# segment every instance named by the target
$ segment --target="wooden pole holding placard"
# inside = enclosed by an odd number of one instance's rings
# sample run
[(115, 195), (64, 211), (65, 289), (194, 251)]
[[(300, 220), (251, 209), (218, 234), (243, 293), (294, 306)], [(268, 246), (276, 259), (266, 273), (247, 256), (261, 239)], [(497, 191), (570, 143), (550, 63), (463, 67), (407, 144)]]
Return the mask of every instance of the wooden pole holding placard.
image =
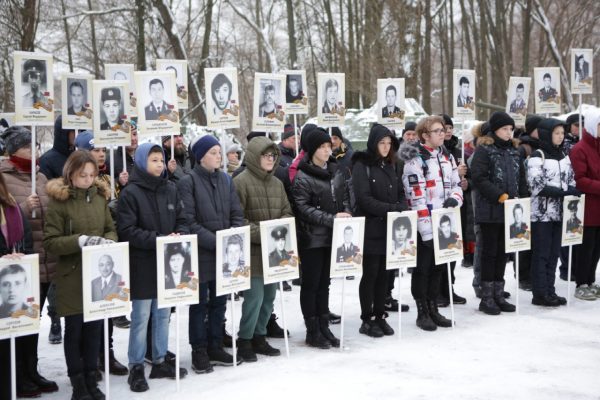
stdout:
[[(37, 176), (36, 159), (37, 154), (36, 135), (36, 126), (34, 125), (31, 130), (31, 152), (32, 150), (31, 159), (31, 179), (32, 185), (31, 190), (31, 194), (34, 195), (36, 194), (36, 180)], [(32, 209), (32, 218), (36, 218), (36, 213), (35, 209)]]
[(568, 272), (567, 279), (567, 307), (571, 306), (570, 305), (570, 295), (571, 297), (570, 290), (571, 279), (572, 265), (572, 245), (569, 245), (568, 260), (568, 269), (567, 274)]
[(236, 368), (237, 364), (237, 352), (236, 337), (237, 337), (235, 325), (235, 308), (234, 293), (231, 293), (230, 296), (231, 308), (232, 330), (232, 340), (233, 362), (233, 367)]
[(180, 308), (177, 304), (175, 308), (176, 312), (176, 345), (175, 352), (176, 356), (175, 358), (176, 366), (175, 364), (176, 374), (176, 384), (177, 392), (181, 391), (180, 390), (180, 358), (181, 356), (179, 351), (180, 345)]
[(10, 339), (10, 359), (11, 377), (10, 375), (11, 383), (11, 400), (17, 400), (16, 379), (16, 360), (15, 339), (14, 334), (11, 334)]
[[(455, 327), (455, 314), (454, 309), (453, 294), (452, 283), (451, 268), (451, 264), (449, 261), (447, 264), (448, 283), (449, 289), (449, 293), (451, 313), (451, 317), (452, 329), (456, 328)], [(399, 313), (401, 313), (401, 309), (399, 309)]]
[(341, 314), (341, 321), (340, 326), (341, 324), (340, 343), (340, 351), (344, 351), (344, 326), (345, 322), (344, 309), (345, 287), (346, 277), (346, 273), (342, 278), (342, 283)]
[[(103, 325), (104, 335), (104, 366), (105, 392), (105, 396), (106, 400), (110, 400), (110, 390), (109, 367), (109, 333), (108, 329), (109, 319), (105, 316)], [(112, 145), (111, 148), (112, 150)]]
[(516, 314), (519, 315), (519, 263), (519, 251), (515, 251), (515, 266), (516, 286), (516, 291), (515, 289), (516, 295), (515, 303), (516, 310)]
[(298, 156), (299, 152), (299, 144), (297, 126), (297, 115), (295, 114), (293, 114), (294, 122), (294, 129), (295, 145), (296, 157)]
[(286, 355), (289, 359), (289, 342), (288, 338), (286, 321), (284, 307), (284, 293), (282, 281), (279, 282), (280, 297), (281, 311), (283, 327), (284, 334), (284, 338), (286, 350)]
[(115, 200), (115, 189), (114, 168), (114, 162), (111, 161), (114, 160), (114, 146), (110, 145), (110, 161), (111, 159), (110, 168), (110, 172), (111, 180), (110, 178), (111, 185), (110, 183), (111, 189), (111, 200)]

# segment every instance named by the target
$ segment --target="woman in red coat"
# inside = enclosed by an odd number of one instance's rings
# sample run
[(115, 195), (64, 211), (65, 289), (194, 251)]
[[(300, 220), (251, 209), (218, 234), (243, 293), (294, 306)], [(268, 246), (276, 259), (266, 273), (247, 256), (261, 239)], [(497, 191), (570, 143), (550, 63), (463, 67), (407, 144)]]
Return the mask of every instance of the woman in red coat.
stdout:
[(595, 283), (596, 267), (600, 258), (600, 139), (598, 135), (600, 128), (600, 108), (595, 108), (585, 113), (585, 130), (581, 139), (572, 149), (570, 155), (572, 166), (574, 170), (577, 189), (586, 194), (585, 205), (583, 243), (577, 247), (576, 255), (577, 263), (575, 263), (577, 270), (575, 271), (577, 287), (574, 297), (584, 300), (595, 300), (600, 297), (600, 286)]

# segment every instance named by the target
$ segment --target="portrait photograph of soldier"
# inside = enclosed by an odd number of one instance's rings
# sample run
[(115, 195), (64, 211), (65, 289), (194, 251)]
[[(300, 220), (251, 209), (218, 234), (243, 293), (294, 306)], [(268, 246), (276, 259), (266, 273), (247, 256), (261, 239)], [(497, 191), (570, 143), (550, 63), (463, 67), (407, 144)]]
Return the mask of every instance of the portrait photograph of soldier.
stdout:
[(30, 272), (27, 264), (18, 264), (14, 263), (0, 267), (0, 319), (11, 318), (15, 312), (22, 311), (26, 312), (30, 310), (30, 306), (26, 300), (32, 296), (29, 276)]
[(452, 216), (449, 214), (445, 214), (441, 216), (439, 221), (438, 232), (438, 241), (439, 249), (442, 250), (452, 249), (456, 247), (460, 238), (456, 230), (453, 225)]
[(28, 109), (34, 108), (34, 104), (47, 104), (47, 99), (44, 94), (47, 89), (47, 68), (46, 61), (35, 59), (22, 59), (22, 65), (21, 84), (22, 86), (21, 93), (23, 93), (21, 102), (23, 108)]
[(360, 247), (355, 244), (358, 239), (358, 232), (355, 232), (355, 228), (351, 225), (347, 225), (343, 227), (343, 234), (341, 240), (338, 244), (336, 251), (336, 262), (341, 263), (348, 263), (353, 262), (354, 257), (361, 252)]
[(174, 243), (164, 243), (164, 265), (165, 289), (176, 289), (178, 285), (189, 282), (192, 278), (189, 273), (191, 272), (191, 258), (189, 242), (182, 243), (178, 242)]
[(223, 73), (218, 73), (211, 82), (211, 89), (210, 93), (213, 103), (212, 112), (214, 116), (218, 116), (222, 115), (224, 110), (231, 108), (231, 101), (233, 93), (233, 88), (232, 81)]
[(579, 231), (582, 226), (582, 222), (578, 215), (579, 209), (579, 200), (570, 200), (567, 205), (567, 208), (569, 212), (565, 217), (567, 218), (566, 227), (567, 231), (573, 233)]
[(260, 95), (258, 115), (259, 118), (264, 118), (277, 113), (282, 107), (280, 100), (280, 82), (275, 80), (265, 79), (260, 79)]
[(575, 55), (575, 64), (573, 68), (575, 72), (575, 83), (583, 83), (591, 77), (590, 70), (590, 62), (588, 58), (587, 59), (587, 54), (580, 53)]
[(112, 87), (105, 87), (100, 90), (100, 130), (111, 130), (118, 125), (122, 125), (125, 121), (121, 118), (124, 113), (123, 104), (123, 97), (122, 88), (114, 86)]
[(244, 250), (244, 240), (242, 236), (238, 234), (223, 237), (223, 258), (222, 273), (224, 278), (234, 278), (244, 274), (245, 273)]
[(323, 90), (323, 99), (322, 114), (334, 114), (338, 112), (339, 108), (339, 98), (340, 86), (337, 80), (332, 77), (325, 82)]
[(558, 92), (553, 86), (553, 81), (552, 76), (549, 72), (545, 72), (543, 76), (543, 86), (538, 92), (538, 97), (541, 102), (545, 102), (552, 101), (558, 96)]
[(469, 95), (470, 86), (470, 82), (468, 76), (461, 76), (458, 82), (459, 88), (459, 93), (457, 97), (457, 101), (456, 103), (457, 107), (461, 108), (466, 108), (473, 103), (473, 97)]
[(516, 203), (512, 209), (512, 215), (513, 221), (510, 225), (509, 234), (509, 239), (516, 239), (527, 238), (528, 224), (524, 220), (524, 210), (522, 204)]
[(160, 78), (147, 79), (147, 87), (146, 85), (147, 92), (142, 97), (145, 105), (144, 110), (145, 118), (147, 121), (158, 120), (161, 115), (166, 115), (170, 114), (174, 107), (173, 105), (167, 102), (167, 97), (169, 92), (164, 89), (170, 83)]
[(412, 250), (412, 246), (411, 242), (412, 238), (412, 227), (411, 222), (409, 217), (405, 216), (401, 216), (393, 220), (392, 227), (392, 232), (391, 255), (396, 256), (401, 255), (402, 252)]
[(527, 108), (527, 103), (525, 95), (525, 85), (521, 82), (517, 84), (515, 90), (514, 97), (510, 104), (509, 113), (521, 113), (526, 112)]
[(68, 105), (67, 114), (70, 115), (80, 115), (87, 110), (86, 104), (88, 104), (88, 89), (87, 85), (88, 83), (86, 79), (67, 78), (67, 101)]
[(273, 249), (269, 254), (269, 267), (278, 267), (283, 265), (282, 262), (285, 261), (289, 261), (292, 257), (286, 248), (287, 238), (288, 233), (289, 229), (288, 226), (276, 226), (271, 231), (271, 242), (269, 248)]
[(385, 104), (381, 110), (381, 114), (383, 118), (389, 117), (393, 117), (398, 118), (401, 111), (401, 109), (396, 105), (398, 93), (396, 86), (392, 85), (388, 85), (385, 89)]
[(105, 301), (107, 296), (111, 294), (120, 294), (120, 283), (123, 282), (122, 276), (116, 271), (114, 257), (109, 254), (104, 254), (98, 258), (96, 267), (99, 275), (91, 281), (92, 302)]
[(294, 103), (301, 102), (304, 96), (302, 74), (287, 74), (286, 77), (286, 103)]

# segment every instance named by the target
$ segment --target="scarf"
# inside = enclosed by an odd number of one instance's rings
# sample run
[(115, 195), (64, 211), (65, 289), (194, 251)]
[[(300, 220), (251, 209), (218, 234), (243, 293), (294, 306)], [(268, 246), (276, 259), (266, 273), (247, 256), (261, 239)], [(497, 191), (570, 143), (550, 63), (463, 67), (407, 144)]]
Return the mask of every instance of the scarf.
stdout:
[(6, 242), (6, 246), (9, 252), (11, 252), (15, 245), (23, 239), (24, 235), (24, 229), (21, 212), (18, 206), (0, 206), (0, 230)]
[[(31, 173), (31, 163), (32, 165), (31, 159), (27, 159), (23, 158), (13, 155), (9, 156), (9, 160), (15, 167), (18, 171), (27, 173)], [(36, 158), (36, 165), (39, 165), (39, 159)]]

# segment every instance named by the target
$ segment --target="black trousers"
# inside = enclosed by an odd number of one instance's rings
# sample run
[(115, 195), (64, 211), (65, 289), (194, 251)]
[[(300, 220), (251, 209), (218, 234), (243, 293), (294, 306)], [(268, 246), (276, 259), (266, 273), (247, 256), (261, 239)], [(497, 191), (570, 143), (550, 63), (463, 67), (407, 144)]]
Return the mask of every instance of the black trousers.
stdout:
[(422, 241), (420, 234), (417, 234), (417, 266), (412, 273), (411, 284), (411, 291), (412, 295), (415, 300), (436, 300), (439, 295), (440, 283), (441, 275), (445, 270), (442, 265), (436, 267), (434, 257), (433, 240), (426, 241)]
[(505, 272), (506, 262), (504, 228), (504, 223), (481, 223), (480, 226), (482, 238), (481, 271), (481, 281), (503, 281)]
[(581, 285), (585, 284), (589, 285), (595, 282), (596, 268), (600, 258), (600, 226), (584, 226), (583, 237), (582, 244), (578, 246), (577, 253), (577, 264), (572, 264), (576, 266), (576, 282), (578, 287)]
[[(16, 368), (17, 382), (24, 376), (29, 376), (29, 368), (33, 368), (34, 362), (37, 366), (37, 350), (38, 334), (32, 335), (22, 336), (15, 338), (15, 346)], [(0, 374), (0, 399), (10, 399), (11, 387), (10, 339), (0, 340), (0, 367), (2, 372)]]
[(385, 255), (365, 254), (363, 260), (363, 274), (359, 286), (359, 297), (361, 308), (361, 319), (365, 321), (369, 320), (373, 316), (382, 317), (385, 311), (385, 302), (387, 291), (388, 272), (386, 269), (386, 259)]
[(69, 377), (85, 372), (95, 371), (97, 367), (103, 321), (83, 322), (83, 313), (65, 317), (64, 350), (68, 373)]
[(300, 294), (300, 298), (301, 308), (304, 318), (309, 318), (327, 314), (329, 313), (328, 300), (329, 302), (330, 269), (331, 247), (323, 248), (299, 249), (299, 254), (302, 261), (301, 267), (302, 271), (302, 282)]
[(532, 262), (531, 266), (532, 288), (533, 296), (537, 297), (541, 297), (555, 293), (555, 283), (556, 269), (561, 247), (561, 242), (562, 222), (532, 222)]

